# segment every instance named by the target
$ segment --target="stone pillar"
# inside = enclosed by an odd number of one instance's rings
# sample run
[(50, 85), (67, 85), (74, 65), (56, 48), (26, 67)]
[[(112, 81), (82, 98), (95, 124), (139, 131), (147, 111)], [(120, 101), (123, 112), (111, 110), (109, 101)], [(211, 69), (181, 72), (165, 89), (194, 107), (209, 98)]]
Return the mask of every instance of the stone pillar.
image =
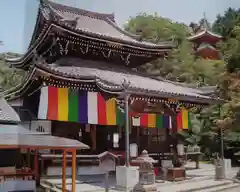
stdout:
[(150, 157), (149, 156), (147, 151), (145, 149), (140, 156), (136, 159), (136, 162), (139, 163), (139, 180), (138, 184), (134, 187), (133, 192), (157, 192), (157, 189), (155, 183), (155, 175), (154, 170), (153, 163), (156, 163), (156, 161)]
[(240, 169), (239, 169), (236, 175), (236, 179), (239, 180), (240, 180)]

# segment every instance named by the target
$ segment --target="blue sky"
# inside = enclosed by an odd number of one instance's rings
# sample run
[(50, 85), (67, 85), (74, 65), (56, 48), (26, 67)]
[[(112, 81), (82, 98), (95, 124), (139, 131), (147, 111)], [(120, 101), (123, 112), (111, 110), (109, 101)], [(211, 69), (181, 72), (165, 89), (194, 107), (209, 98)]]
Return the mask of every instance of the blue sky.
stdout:
[[(240, 8), (240, 0), (168, 0), (55, 0), (55, 1), (79, 7), (81, 8), (99, 12), (115, 13), (117, 22), (121, 26), (128, 20), (130, 16), (134, 16), (141, 12), (154, 13), (156, 12), (163, 17), (167, 17), (175, 21), (189, 23), (192, 21), (199, 21), (203, 16), (204, 11), (207, 17), (210, 21), (213, 21), (218, 13), (222, 14), (227, 7)], [(36, 18), (37, 6), (38, 0), (1, 0), (0, 7), (0, 23), (1, 27), (0, 34), (0, 40), (4, 41), (4, 45), (0, 47), (0, 52), (10, 51), (13, 52), (24, 53), (26, 49)]]

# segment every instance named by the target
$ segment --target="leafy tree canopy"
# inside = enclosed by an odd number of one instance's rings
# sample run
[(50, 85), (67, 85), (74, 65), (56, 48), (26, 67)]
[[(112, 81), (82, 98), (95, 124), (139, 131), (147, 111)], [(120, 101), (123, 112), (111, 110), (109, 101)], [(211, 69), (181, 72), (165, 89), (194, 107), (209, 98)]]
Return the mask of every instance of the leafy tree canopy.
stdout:
[(126, 30), (134, 34), (140, 35), (143, 40), (147, 40), (156, 43), (163, 41), (175, 39), (176, 40), (184, 40), (190, 33), (187, 26), (185, 24), (177, 23), (173, 22), (169, 19), (158, 16), (156, 13), (153, 15), (147, 15), (146, 13), (142, 13), (138, 15), (138, 16), (130, 18), (130, 19), (125, 26), (124, 26)]
[[(6, 54), (4, 53), (0, 53), (0, 89), (5, 90), (15, 86), (19, 84), (22, 80), (25, 75), (25, 73), (24, 71), (10, 68), (9, 67), (5, 62), (5, 58), (4, 60)], [(13, 53), (8, 53), (8, 55), (16, 56), (20, 56), (19, 54)]]
[[(161, 43), (161, 41), (166, 41), (172, 39), (174, 43), (178, 45), (169, 55), (167, 59), (159, 59), (148, 64), (143, 67), (147, 72), (157, 77), (163, 77), (170, 80), (175, 81), (189, 83), (197, 85), (200, 84), (213, 85), (217, 85), (219, 77), (222, 73), (224, 68), (223, 61), (219, 60), (216, 61), (212, 60), (200, 59), (196, 59), (196, 58), (193, 52), (193, 45), (187, 39), (190, 35), (191, 31), (189, 27), (181, 23), (177, 23), (165, 18), (158, 16), (157, 14), (153, 15), (148, 15), (143, 13), (135, 17), (131, 18), (125, 26), (125, 29), (130, 32), (139, 35), (144, 40), (150, 41), (156, 43)], [(204, 21), (200, 21), (200, 23)]]
[(225, 12), (224, 15), (218, 15), (216, 20), (213, 24), (213, 30), (218, 33), (219, 33), (225, 37), (228, 37), (234, 34), (231, 33), (235, 26), (240, 24), (240, 9), (237, 10), (232, 8), (228, 8)]

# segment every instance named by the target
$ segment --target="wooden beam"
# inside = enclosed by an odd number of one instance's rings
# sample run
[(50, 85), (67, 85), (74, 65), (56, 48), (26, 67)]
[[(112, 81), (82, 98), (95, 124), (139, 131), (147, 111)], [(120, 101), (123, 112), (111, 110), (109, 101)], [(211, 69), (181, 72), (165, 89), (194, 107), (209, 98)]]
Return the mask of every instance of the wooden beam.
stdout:
[(72, 151), (72, 192), (76, 192), (76, 149), (75, 149), (73, 150)]
[(65, 150), (63, 150), (63, 155), (62, 159), (63, 157), (62, 166), (62, 192), (66, 192), (66, 159), (67, 151)]

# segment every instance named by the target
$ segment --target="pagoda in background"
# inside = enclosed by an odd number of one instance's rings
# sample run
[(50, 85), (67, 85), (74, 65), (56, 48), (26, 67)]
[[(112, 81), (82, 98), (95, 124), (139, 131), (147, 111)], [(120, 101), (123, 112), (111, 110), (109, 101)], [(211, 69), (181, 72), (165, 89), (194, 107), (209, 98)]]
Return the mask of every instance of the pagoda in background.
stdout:
[(193, 32), (194, 34), (192, 36), (187, 39), (193, 43), (194, 43), (194, 49), (196, 56), (201, 57), (207, 59), (217, 60), (220, 56), (218, 50), (216, 49), (216, 45), (222, 38), (222, 36), (214, 33), (211, 31), (206, 18), (205, 14), (204, 13), (203, 23), (199, 27), (195, 27), (191, 26), (195, 24), (191, 24), (190, 26), (193, 28)]

